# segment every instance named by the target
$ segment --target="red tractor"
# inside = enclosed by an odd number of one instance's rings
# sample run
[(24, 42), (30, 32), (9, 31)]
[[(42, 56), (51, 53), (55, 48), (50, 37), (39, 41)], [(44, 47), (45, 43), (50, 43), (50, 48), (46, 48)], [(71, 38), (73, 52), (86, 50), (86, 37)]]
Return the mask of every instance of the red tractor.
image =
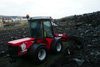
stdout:
[(52, 23), (52, 18), (50, 17), (30, 17), (29, 19), (28, 17), (29, 29), (29, 36), (31, 37), (28, 37), (24, 38), (11, 41), (8, 42), (8, 44), (9, 54), (10, 58), (15, 58), (22, 55), (27, 54), (29, 54), (31, 59), (35, 61), (37, 64), (37, 62), (40, 63), (44, 62), (46, 60), (48, 52), (46, 51), (50, 50), (52, 53), (57, 54), (61, 52), (63, 48), (62, 41), (67, 41), (69, 40), (67, 35), (65, 34), (54, 34)]

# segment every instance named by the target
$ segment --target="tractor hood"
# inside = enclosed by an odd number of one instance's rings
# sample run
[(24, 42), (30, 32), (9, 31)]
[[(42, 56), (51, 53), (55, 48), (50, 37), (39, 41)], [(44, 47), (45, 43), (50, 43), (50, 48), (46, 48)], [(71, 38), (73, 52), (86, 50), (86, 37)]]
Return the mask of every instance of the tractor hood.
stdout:
[(8, 42), (8, 46), (9, 44), (13, 44), (15, 47), (17, 44), (26, 43), (24, 42), (34, 41), (36, 39), (32, 38), (26, 37), (28, 38), (24, 38), (11, 41)]

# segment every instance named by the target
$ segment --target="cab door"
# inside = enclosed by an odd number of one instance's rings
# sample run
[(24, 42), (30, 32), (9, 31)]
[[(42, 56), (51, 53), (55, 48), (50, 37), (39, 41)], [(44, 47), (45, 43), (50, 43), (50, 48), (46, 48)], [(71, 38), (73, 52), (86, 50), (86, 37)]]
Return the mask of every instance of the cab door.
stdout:
[(52, 28), (50, 20), (46, 20), (43, 22), (44, 26), (44, 37), (47, 38), (54, 38), (54, 34)]
[(47, 48), (50, 49), (50, 47), (51, 43), (54, 38), (54, 35), (52, 27), (51, 22), (50, 20), (45, 20), (43, 21), (44, 31), (44, 39), (45, 37), (44, 43), (45, 43)]

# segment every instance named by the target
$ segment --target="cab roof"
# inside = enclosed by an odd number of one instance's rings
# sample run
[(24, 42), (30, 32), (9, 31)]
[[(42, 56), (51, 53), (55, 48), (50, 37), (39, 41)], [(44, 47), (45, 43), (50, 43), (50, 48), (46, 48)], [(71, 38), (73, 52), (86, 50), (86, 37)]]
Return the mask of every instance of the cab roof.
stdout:
[(39, 20), (46, 19), (44, 20), (49, 19), (53, 19), (49, 16), (38, 16), (36, 17), (31, 17), (27, 20), (38, 20), (41, 19)]

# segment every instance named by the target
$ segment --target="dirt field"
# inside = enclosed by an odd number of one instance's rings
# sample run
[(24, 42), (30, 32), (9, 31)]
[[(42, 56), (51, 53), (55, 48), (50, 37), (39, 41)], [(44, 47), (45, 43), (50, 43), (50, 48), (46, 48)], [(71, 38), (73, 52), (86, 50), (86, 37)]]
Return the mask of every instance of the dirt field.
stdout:
[(67, 48), (69, 44), (64, 42), (63, 44), (64, 48), (62, 52), (63, 53), (61, 53), (57, 55), (52, 55), (51, 53), (47, 53), (49, 54), (47, 60), (47, 61), (42, 64), (38, 65), (34, 64), (29, 58), (28, 60), (28, 56), (22, 56), (21, 58), (17, 58), (17, 62), (15, 63), (10, 64), (8, 60), (10, 59), (8, 58), (3, 57), (5, 56), (0, 57), (0, 67), (49, 67), (56, 61), (61, 57), (62, 57), (63, 54), (65, 49)]

